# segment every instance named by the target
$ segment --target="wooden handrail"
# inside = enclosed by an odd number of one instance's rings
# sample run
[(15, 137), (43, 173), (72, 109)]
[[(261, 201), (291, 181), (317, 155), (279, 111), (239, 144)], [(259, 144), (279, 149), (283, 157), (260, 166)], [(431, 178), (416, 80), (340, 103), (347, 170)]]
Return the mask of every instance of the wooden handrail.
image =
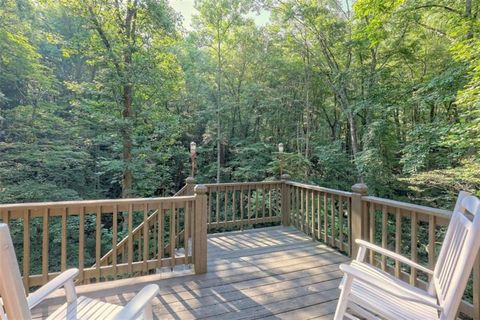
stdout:
[(39, 208), (50, 207), (48, 208), (69, 207), (88, 207), (110, 205), (133, 204), (148, 204), (166, 202), (181, 202), (186, 200), (191, 199), (191, 196), (177, 196), (173, 197), (166, 197), (144, 198), (111, 199), (93, 200), (82, 200), (50, 202), (17, 203), (13, 204), (0, 204), (0, 210), (26, 209), (25, 208), (31, 209), (32, 207)]
[(222, 188), (229, 187), (233, 187), (238, 188), (252, 186), (250, 187), (254, 187), (266, 185), (281, 185), (283, 181), (262, 181), (258, 182), (241, 182), (221, 183), (217, 183), (203, 184), (209, 189), (210, 189), (218, 187)]
[(448, 210), (413, 204), (387, 199), (377, 197), (369, 196), (365, 196), (362, 198), (364, 202), (365, 201), (381, 205), (385, 205), (390, 207), (399, 208), (405, 210), (413, 211), (419, 213), (421, 213), (447, 219), (450, 219), (452, 212)]
[(339, 190), (333, 189), (317, 186), (300, 183), (291, 181), (286, 181), (286, 184), (290, 186), (302, 188), (303, 189), (317, 191), (329, 194), (337, 195), (345, 197), (350, 197), (352, 196), (352, 192), (343, 191)]

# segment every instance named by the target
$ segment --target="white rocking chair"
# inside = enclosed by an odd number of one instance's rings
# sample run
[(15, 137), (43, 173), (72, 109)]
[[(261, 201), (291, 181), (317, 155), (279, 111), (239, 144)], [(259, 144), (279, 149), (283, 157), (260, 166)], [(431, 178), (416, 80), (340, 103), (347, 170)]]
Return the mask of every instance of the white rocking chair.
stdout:
[(30, 310), (36, 306), (50, 294), (57, 289), (63, 287), (65, 291), (67, 302), (51, 314), (47, 319), (119, 319), (123, 320), (140, 318), (153, 319), (151, 300), (160, 292), (157, 284), (146, 285), (125, 307), (92, 299), (82, 296), (77, 298), (74, 281), (78, 274), (78, 269), (70, 269), (62, 273), (40, 288), (26, 297), (15, 253), (7, 224), (0, 223), (0, 298), (0, 319), (6, 319), (10, 320), (19, 319), (25, 320), (31, 318)]
[[(345, 274), (341, 286), (341, 292), (334, 319), (339, 320), (344, 318), (355, 319), (363, 318), (370, 319), (420, 319), (424, 320), (433, 319), (450, 320), (455, 318), (476, 257), (480, 246), (480, 200), (476, 197), (472, 196), (465, 192), (460, 192), (435, 268), (431, 270), (410, 260), (403, 256), (362, 240), (355, 240), (359, 247), (357, 258), (348, 265), (343, 264), (339, 267)], [(364, 262), (367, 249), (371, 250), (410, 266), (427, 274), (431, 277), (427, 290), (423, 290), (410, 285), (375, 267)], [(468, 214), (473, 215), (473, 219), (468, 219)]]

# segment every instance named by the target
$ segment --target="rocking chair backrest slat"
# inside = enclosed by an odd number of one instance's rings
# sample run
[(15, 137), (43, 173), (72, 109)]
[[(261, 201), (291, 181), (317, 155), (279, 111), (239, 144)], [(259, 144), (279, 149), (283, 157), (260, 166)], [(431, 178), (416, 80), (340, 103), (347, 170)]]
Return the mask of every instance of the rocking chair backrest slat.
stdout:
[(0, 293), (7, 316), (10, 319), (31, 319), (30, 311), (27, 302), (24, 289), (12, 241), (10, 236), (9, 229), (7, 224), (0, 223)]
[[(433, 282), (440, 306), (444, 309), (441, 315), (440, 319), (453, 319), (457, 311), (459, 305), (478, 251), (480, 247), (480, 201), (477, 197), (471, 196), (465, 192), (460, 192), (438, 259), (434, 272)], [(468, 218), (468, 214), (473, 215), (472, 221)]]

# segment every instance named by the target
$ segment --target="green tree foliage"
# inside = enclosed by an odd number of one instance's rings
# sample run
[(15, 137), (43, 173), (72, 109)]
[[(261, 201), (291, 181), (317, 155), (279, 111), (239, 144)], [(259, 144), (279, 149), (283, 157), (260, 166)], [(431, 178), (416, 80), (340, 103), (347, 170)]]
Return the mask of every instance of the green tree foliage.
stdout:
[[(0, 0), (0, 202), (7, 202), (165, 195), (178, 191), (189, 172), (188, 144), (191, 140), (198, 143), (197, 179), (203, 182), (277, 179), (281, 168), (294, 179), (346, 190), (361, 179), (368, 184), (372, 194), (403, 199), (407, 197), (433, 205), (449, 206), (459, 188), (478, 191), (479, 119), (479, 7), (475, 1), (359, 0), (353, 6), (349, 1), (331, 0), (262, 1), (197, 1), (193, 30), (182, 29), (179, 17), (164, 0), (82, 1), (58, 1)], [(258, 10), (270, 12), (270, 22), (259, 26), (253, 18)], [(278, 154), (276, 145), (281, 142), (287, 147), (284, 155)]]

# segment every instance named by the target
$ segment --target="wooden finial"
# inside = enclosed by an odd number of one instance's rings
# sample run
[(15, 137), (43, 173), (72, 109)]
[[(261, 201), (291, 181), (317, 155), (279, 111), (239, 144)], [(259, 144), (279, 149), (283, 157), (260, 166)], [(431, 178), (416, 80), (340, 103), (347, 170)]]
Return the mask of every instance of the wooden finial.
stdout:
[(353, 192), (358, 193), (362, 195), (368, 195), (368, 186), (364, 183), (355, 183), (351, 188)]

